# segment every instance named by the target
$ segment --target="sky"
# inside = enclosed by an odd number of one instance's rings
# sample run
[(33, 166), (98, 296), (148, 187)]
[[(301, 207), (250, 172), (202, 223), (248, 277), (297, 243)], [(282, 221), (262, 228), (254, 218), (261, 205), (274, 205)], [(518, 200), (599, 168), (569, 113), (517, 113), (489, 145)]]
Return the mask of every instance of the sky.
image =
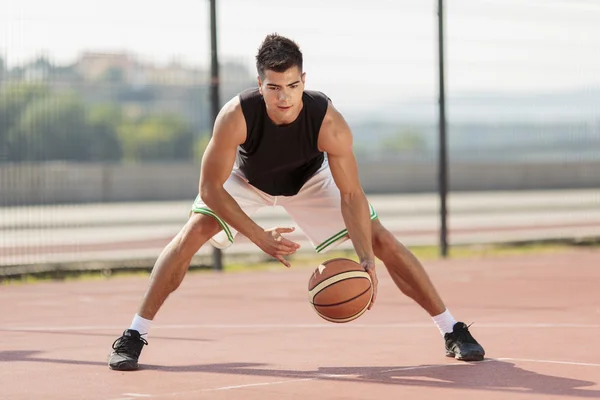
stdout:
[[(293, 38), (302, 48), (308, 89), (322, 90), (344, 108), (365, 104), (385, 105), (395, 100), (409, 98), (435, 99), (438, 84), (437, 55), (437, 0), (309, 0), (290, 2), (267, 0), (217, 0), (219, 53), (221, 61), (234, 60), (244, 63), (254, 75), (254, 58), (256, 50), (266, 34), (276, 32)], [(527, 93), (600, 87), (600, 0), (446, 0), (446, 76), (448, 93)], [(82, 51), (133, 52), (142, 60), (164, 64), (176, 59), (186, 64), (208, 66), (210, 61), (209, 0), (171, 0), (167, 2), (150, 2), (146, 0), (52, 0), (0, 0), (0, 52), (9, 66), (21, 64), (43, 53), (58, 64), (74, 62)]]

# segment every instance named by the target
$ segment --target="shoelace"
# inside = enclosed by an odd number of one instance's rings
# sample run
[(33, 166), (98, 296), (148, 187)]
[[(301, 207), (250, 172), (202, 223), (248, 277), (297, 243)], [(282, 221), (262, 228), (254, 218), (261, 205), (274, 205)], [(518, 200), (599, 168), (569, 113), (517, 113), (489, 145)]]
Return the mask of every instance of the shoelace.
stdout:
[(145, 339), (141, 337), (137, 339), (130, 337), (125, 336), (115, 340), (115, 342), (113, 342), (112, 348), (118, 353), (126, 353), (131, 350), (132, 345), (138, 340), (142, 342), (143, 344), (148, 345), (148, 343)]
[(466, 326), (467, 327), (462, 328), (456, 332), (457, 340), (464, 342), (471, 343), (475, 343), (476, 341), (475, 340), (470, 333), (468, 329), (473, 323), (470, 324)]

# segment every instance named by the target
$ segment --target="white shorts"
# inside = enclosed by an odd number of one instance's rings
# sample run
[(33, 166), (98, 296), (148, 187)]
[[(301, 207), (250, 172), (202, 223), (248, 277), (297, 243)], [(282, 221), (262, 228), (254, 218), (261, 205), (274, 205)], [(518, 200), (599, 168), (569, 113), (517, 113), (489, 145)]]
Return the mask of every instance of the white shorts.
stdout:
[[(341, 211), (341, 202), (340, 193), (331, 174), (327, 161), (324, 161), (323, 166), (310, 178), (295, 196), (272, 196), (252, 186), (238, 169), (234, 169), (224, 185), (224, 189), (231, 195), (245, 213), (251, 218), (259, 210), (264, 207), (282, 206), (307, 237), (318, 253), (324, 253), (344, 242), (348, 237)], [(193, 204), (191, 212), (213, 216), (224, 229), (210, 239), (210, 243), (217, 248), (224, 249), (233, 244), (237, 231), (230, 226), (203, 203), (198, 195)], [(379, 216), (369, 203), (371, 221)]]

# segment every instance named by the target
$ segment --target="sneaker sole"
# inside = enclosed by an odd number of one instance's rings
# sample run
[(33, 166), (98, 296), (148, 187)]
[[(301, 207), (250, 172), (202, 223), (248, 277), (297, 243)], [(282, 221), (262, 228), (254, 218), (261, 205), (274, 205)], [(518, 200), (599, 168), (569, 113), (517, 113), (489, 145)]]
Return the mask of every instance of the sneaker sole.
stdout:
[(140, 367), (139, 366), (136, 362), (135, 364), (131, 362), (124, 362), (114, 365), (109, 364), (109, 368), (113, 370), (122, 371), (133, 371), (138, 369)]
[(455, 358), (456, 360), (465, 361), (481, 361), (484, 359), (484, 355), (478, 354), (471, 355), (465, 356), (464, 357), (457, 354), (451, 353), (446, 353), (446, 356), (451, 358)]

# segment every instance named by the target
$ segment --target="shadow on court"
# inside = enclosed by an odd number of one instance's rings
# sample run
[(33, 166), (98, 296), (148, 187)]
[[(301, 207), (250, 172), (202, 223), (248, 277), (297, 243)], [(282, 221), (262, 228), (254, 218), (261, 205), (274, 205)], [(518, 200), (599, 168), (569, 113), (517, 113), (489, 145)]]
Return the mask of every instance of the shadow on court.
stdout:
[[(139, 371), (130, 373), (141, 373), (145, 370), (184, 373), (213, 373), (250, 376), (323, 380), (332, 381), (389, 385), (400, 385), (408, 387), (422, 387), (452, 389), (472, 389), (514, 393), (523, 393), (570, 396), (585, 398), (600, 398), (600, 390), (589, 390), (582, 389), (598, 384), (594, 382), (542, 374), (524, 369), (510, 362), (488, 359), (483, 362), (430, 365), (371, 367), (321, 367), (313, 371), (278, 370), (265, 368), (269, 364), (255, 363), (226, 363), (199, 365), (167, 366), (142, 364)], [(106, 362), (94, 361), (66, 360), (41, 357), (42, 351), (1, 351), (0, 362), (22, 362), (84, 365), (108, 368)]]

